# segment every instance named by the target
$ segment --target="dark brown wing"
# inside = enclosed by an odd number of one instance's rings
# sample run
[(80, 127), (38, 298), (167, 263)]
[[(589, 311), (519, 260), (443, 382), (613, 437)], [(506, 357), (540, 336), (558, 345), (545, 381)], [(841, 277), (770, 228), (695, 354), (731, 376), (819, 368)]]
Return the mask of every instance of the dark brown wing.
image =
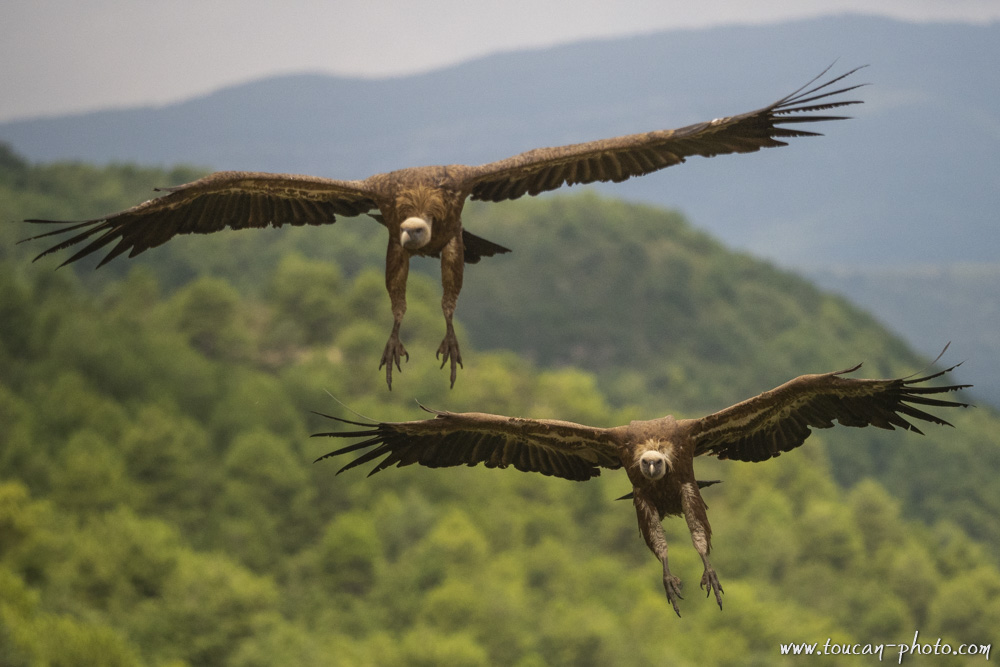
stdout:
[(859, 368), (860, 364), (853, 368), (831, 373), (801, 376), (760, 395), (703, 418), (681, 422), (695, 442), (695, 455), (708, 454), (739, 461), (763, 461), (800, 446), (810, 434), (810, 428), (831, 428), (835, 419), (842, 425), (858, 427), (873, 426), (891, 430), (895, 427), (922, 433), (909, 419), (951, 426), (948, 422), (925, 411), (923, 407), (967, 407), (968, 404), (932, 397), (932, 395), (956, 391), (972, 385), (916, 386), (947, 373), (953, 368), (915, 379), (856, 379), (840, 377)]
[(245, 172), (218, 172), (187, 184), (167, 189), (168, 194), (106, 217), (79, 222), (64, 222), (32, 219), (26, 222), (60, 224), (60, 228), (25, 240), (70, 234), (68, 238), (39, 254), (36, 258), (85, 242), (84, 246), (61, 265), (68, 264), (92, 253), (111, 243), (115, 244), (97, 266), (102, 265), (128, 250), (130, 258), (148, 249), (162, 244), (179, 234), (216, 232), (225, 228), (237, 229), (272, 226), (334, 223), (336, 215), (355, 216), (375, 208), (375, 202), (363, 181), (340, 181), (306, 176)]
[(608, 429), (597, 428), (556, 420), (534, 420), (479, 413), (452, 413), (427, 410), (437, 416), (427, 420), (392, 423), (364, 423), (323, 415), (342, 423), (363, 427), (359, 430), (318, 433), (313, 437), (364, 438), (361, 442), (346, 446), (319, 457), (317, 461), (334, 456), (367, 450), (360, 456), (341, 468), (338, 473), (383, 457), (371, 471), (368, 476), (393, 465), (400, 467), (416, 463), (431, 468), (483, 464), (491, 469), (512, 466), (518, 470), (580, 481), (599, 476), (600, 468), (617, 469), (622, 465)]
[(473, 199), (497, 202), (540, 193), (568, 185), (606, 181), (618, 182), (684, 162), (687, 157), (697, 155), (710, 157), (722, 154), (755, 152), (762, 148), (787, 145), (783, 139), (802, 136), (813, 136), (819, 133), (790, 128), (783, 125), (843, 119), (847, 117), (814, 113), (862, 102), (858, 100), (836, 100), (830, 98), (861, 87), (857, 85), (833, 90), (829, 88), (860, 68), (855, 69), (816, 86), (809, 87), (827, 72), (828, 68), (805, 86), (770, 105), (756, 111), (696, 124), (673, 130), (663, 130), (559, 147), (535, 149), (500, 161), (469, 168), (467, 183)]

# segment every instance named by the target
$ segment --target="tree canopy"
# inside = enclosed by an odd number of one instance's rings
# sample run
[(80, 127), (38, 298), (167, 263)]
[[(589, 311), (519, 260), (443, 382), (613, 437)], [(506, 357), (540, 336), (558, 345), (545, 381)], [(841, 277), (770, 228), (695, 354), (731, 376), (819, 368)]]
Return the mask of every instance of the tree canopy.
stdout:
[[(613, 500), (630, 490), (624, 472), (579, 484), (507, 470), (403, 468), (371, 478), (311, 461), (330, 444), (307, 436), (329, 426), (309, 410), (386, 419), (420, 418), (413, 398), (435, 408), (561, 418), (608, 425), (670, 413), (683, 417), (712, 411), (804, 372), (833, 370), (864, 360), (870, 376), (913, 372), (925, 364), (867, 315), (786, 272), (729, 251), (669, 212), (584, 195), (468, 209), (467, 223), (515, 252), (469, 268), (462, 300), (466, 369), (452, 392), (432, 356), (441, 335), (433, 263), (411, 278), (405, 342), (414, 354), (389, 394), (376, 368), (388, 316), (380, 266), (385, 231), (367, 221), (343, 221), (331, 229), (244, 233), (180, 240), (93, 273), (28, 262), (35, 244), (12, 245), (31, 231), (4, 221), (0, 244), (0, 665), (739, 664), (771, 662), (781, 642), (903, 642), (914, 633), (955, 642), (989, 642), (1000, 623), (997, 415), (985, 407), (948, 416), (958, 427), (927, 429), (927, 436), (846, 429), (815, 433), (803, 448), (762, 464), (699, 461), (699, 478), (725, 481), (704, 491), (715, 533), (714, 565), (725, 578), (724, 612), (696, 596), (700, 564), (681, 520), (666, 520), (674, 569), (692, 599), (678, 621), (663, 597), (659, 565), (641, 541), (630, 504)], [(149, 188), (189, 180), (190, 170), (31, 164), (0, 151), (0, 219), (92, 216), (136, 203)]]

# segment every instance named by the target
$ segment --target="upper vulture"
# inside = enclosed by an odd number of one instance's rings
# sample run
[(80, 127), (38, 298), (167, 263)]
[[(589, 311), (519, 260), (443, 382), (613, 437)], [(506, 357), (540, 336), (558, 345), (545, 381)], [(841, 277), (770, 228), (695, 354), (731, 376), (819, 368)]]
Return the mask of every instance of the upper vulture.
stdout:
[(490, 468), (508, 468), (582, 481), (598, 476), (602, 469), (625, 469), (634, 490), (624, 498), (632, 498), (643, 538), (662, 563), (665, 594), (679, 616), (680, 581), (668, 568), (666, 539), (661, 523), (665, 516), (684, 515), (695, 547), (705, 565), (701, 586), (714, 593), (720, 608), (722, 588), (709, 560), (711, 529), (699, 487), (713, 483), (696, 481), (692, 459), (705, 454), (740, 461), (763, 461), (802, 445), (813, 428), (831, 428), (835, 419), (844, 426), (873, 426), (891, 430), (895, 427), (922, 433), (909, 419), (951, 425), (946, 421), (925, 411), (926, 407), (965, 407), (969, 404), (933, 397), (972, 385), (927, 386), (922, 384), (946, 373), (954, 367), (922, 377), (881, 380), (843, 378), (861, 365), (837, 372), (801, 376), (771, 390), (700, 419), (676, 419), (671, 416), (609, 428), (598, 428), (559, 420), (537, 420), (478, 413), (455, 413), (426, 410), (436, 416), (430, 419), (397, 423), (365, 423), (322, 415), (361, 429), (314, 434), (318, 436), (364, 439), (316, 459), (363, 451), (362, 455), (342, 467), (337, 473), (381, 458), (370, 472), (417, 463), (431, 468), (483, 464)]
[[(797, 124), (846, 118), (816, 113), (861, 102), (831, 98), (859, 87), (833, 88), (856, 69), (814, 86), (829, 68), (802, 88), (759, 110), (670, 130), (661, 130), (559, 147), (534, 149), (499, 161), (476, 166), (456, 165), (408, 168), (350, 181), (296, 175), (228, 171), (214, 173), (190, 183), (167, 189), (168, 194), (106, 217), (71, 223), (31, 239), (63, 234), (70, 236), (35, 257), (83, 244), (63, 265), (110, 246), (99, 266), (128, 251), (129, 258), (182, 234), (257, 227), (334, 223), (337, 216), (371, 215), (389, 230), (385, 277), (394, 323), (380, 362), (390, 389), (393, 363), (399, 370), (401, 358), (408, 355), (398, 336), (406, 308), (405, 291), (411, 255), (441, 257), (443, 293), (442, 306), (447, 331), (437, 353), (443, 365), (450, 360), (452, 387), (462, 360), (451, 320), (462, 284), (464, 264), (510, 250), (465, 231), (460, 220), (466, 198), (497, 202), (557, 189), (562, 186), (600, 181), (622, 181), (686, 161), (686, 157), (755, 152), (761, 148), (787, 145), (784, 139), (818, 134), (794, 128)], [(53, 223), (58, 221), (31, 219), (26, 222)]]

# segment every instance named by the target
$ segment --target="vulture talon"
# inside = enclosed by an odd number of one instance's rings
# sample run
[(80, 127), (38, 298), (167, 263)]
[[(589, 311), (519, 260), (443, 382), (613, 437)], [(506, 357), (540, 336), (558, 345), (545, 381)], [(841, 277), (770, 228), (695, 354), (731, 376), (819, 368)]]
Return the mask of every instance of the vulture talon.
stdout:
[[(611, 428), (589, 426), (556, 419), (531, 419), (477, 412), (457, 413), (423, 408), (432, 418), (398, 423), (329, 418), (350, 425), (350, 429), (313, 434), (357, 441), (318, 457), (317, 461), (356, 453), (337, 473), (365, 464), (374, 463), (370, 475), (389, 468), (417, 464), (433, 468), (483, 465), (582, 481), (599, 476), (602, 470), (624, 470), (632, 487), (631, 497), (641, 534), (651, 552), (662, 563), (663, 585), (670, 606), (680, 617), (681, 580), (669, 572), (667, 536), (661, 523), (669, 516), (684, 516), (693, 545), (705, 565), (700, 587), (722, 607), (723, 588), (709, 559), (712, 532), (701, 490), (716, 482), (696, 480), (694, 458), (705, 455), (740, 461), (762, 461), (802, 446), (814, 428), (830, 428), (835, 420), (852, 427), (891, 425), (920, 433), (914, 422), (951, 425), (929, 409), (955, 409), (969, 405), (945, 396), (971, 385), (927, 384), (955, 367), (923, 375), (892, 379), (862, 379), (843, 377), (858, 366), (840, 371), (799, 376), (778, 387), (701, 418), (637, 420)], [(442, 347), (452, 361), (459, 362), (457, 344), (452, 348), (447, 335)]]
[(700, 585), (701, 589), (706, 590), (706, 598), (714, 592), (718, 606), (722, 610), (722, 603), (721, 594), (724, 592), (714, 568), (710, 566), (706, 566)]
[(394, 363), (396, 367), (401, 373), (400, 361), (403, 356), (408, 363), (409, 356), (399, 339), (398, 334), (394, 331), (387, 342), (379, 366), (379, 371), (385, 366), (386, 372), (386, 381), (390, 392), (392, 387), (392, 367)]
[(460, 366), (464, 369), (457, 339), (453, 331), (449, 330), (439, 347), (436, 354), (436, 358), (441, 359), (441, 368), (443, 369), (446, 363), (450, 360), (450, 385), (453, 389), (457, 376), (457, 367)]
[[(685, 162), (688, 157), (744, 153), (786, 145), (789, 138), (811, 136), (818, 133), (801, 129), (799, 123), (820, 123), (848, 118), (829, 111), (862, 103), (844, 96), (860, 86), (840, 84), (857, 69), (820, 81), (830, 67), (796, 91), (759, 109), (669, 130), (664, 129), (561, 146), (536, 149), (484, 164), (401, 168), (355, 181), (265, 172), (221, 171), (177, 187), (165, 188), (166, 194), (110, 215), (63, 225), (25, 240), (59, 237), (58, 241), (35, 258), (73, 248), (63, 266), (104, 249), (98, 267), (125, 253), (131, 258), (180, 234), (209, 234), (229, 227), (234, 229), (333, 224), (339, 217), (369, 216), (389, 231), (384, 275), (397, 328), (404, 311), (409, 261), (415, 256), (440, 258), (448, 327), (462, 284), (464, 266), (510, 250), (465, 231), (460, 217), (466, 200), (502, 202), (578, 184), (619, 181), (648, 174)], [(386, 365), (386, 380), (391, 390), (391, 366), (407, 355), (397, 340), (388, 345), (379, 368)], [(451, 385), (455, 383), (456, 367), (462, 364), (455, 341), (438, 351), (451, 361)], [(58, 221), (29, 219), (32, 224)]]
[(666, 593), (667, 600), (671, 604), (674, 611), (678, 617), (681, 617), (677, 600), (684, 600), (681, 592), (682, 586), (681, 579), (668, 573), (664, 575), (663, 582)]

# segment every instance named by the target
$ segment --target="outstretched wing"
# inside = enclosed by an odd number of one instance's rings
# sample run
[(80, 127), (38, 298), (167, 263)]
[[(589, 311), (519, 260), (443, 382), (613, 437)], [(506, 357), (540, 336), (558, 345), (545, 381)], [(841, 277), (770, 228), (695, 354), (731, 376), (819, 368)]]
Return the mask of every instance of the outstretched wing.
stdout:
[(724, 459), (747, 461), (763, 461), (800, 446), (810, 434), (810, 428), (832, 428), (836, 419), (841, 425), (859, 427), (872, 426), (892, 430), (896, 427), (922, 433), (909, 419), (951, 426), (948, 422), (924, 410), (930, 407), (968, 407), (964, 403), (932, 397), (966, 388), (972, 385), (917, 386), (951, 371), (954, 367), (929, 375), (912, 379), (854, 379), (841, 376), (859, 369), (860, 365), (833, 373), (800, 376), (778, 387), (704, 418), (681, 422), (695, 442), (695, 455), (708, 454)]
[(340, 181), (307, 176), (246, 172), (216, 172), (199, 180), (167, 190), (168, 194), (108, 216), (80, 222), (66, 222), (32, 219), (25, 222), (59, 224), (61, 228), (24, 240), (30, 240), (57, 235), (71, 235), (40, 254), (36, 258), (85, 242), (84, 246), (61, 265), (69, 264), (110, 244), (115, 244), (97, 266), (102, 265), (126, 251), (133, 257), (149, 248), (161, 245), (178, 234), (211, 233), (225, 228), (238, 229), (257, 227), (334, 223), (336, 215), (355, 216), (375, 208), (375, 202), (363, 181)]
[(829, 67), (797, 91), (759, 110), (670, 130), (663, 130), (559, 147), (535, 149), (504, 160), (469, 168), (468, 182), (473, 199), (497, 202), (540, 193), (568, 185), (606, 181), (618, 182), (684, 162), (687, 157), (696, 155), (711, 157), (722, 154), (755, 152), (762, 148), (787, 145), (783, 139), (804, 136), (814, 136), (819, 133), (790, 128), (784, 125), (844, 119), (848, 117), (815, 113), (862, 102), (858, 100), (831, 99), (861, 86), (857, 85), (831, 90), (830, 88), (854, 72), (857, 68), (818, 85), (811, 86), (828, 71)]
[(426, 410), (435, 414), (434, 418), (418, 421), (370, 424), (321, 415), (346, 424), (363, 427), (359, 430), (318, 433), (313, 437), (364, 438), (359, 442), (333, 451), (317, 459), (364, 451), (362, 455), (342, 467), (338, 473), (383, 457), (371, 471), (368, 476), (393, 465), (400, 467), (416, 463), (433, 468), (483, 464), (489, 468), (505, 468), (512, 465), (517, 470), (581, 481), (598, 476), (601, 468), (616, 469), (622, 465), (608, 429), (596, 428), (558, 420), (534, 420), (479, 413), (455, 413)]

